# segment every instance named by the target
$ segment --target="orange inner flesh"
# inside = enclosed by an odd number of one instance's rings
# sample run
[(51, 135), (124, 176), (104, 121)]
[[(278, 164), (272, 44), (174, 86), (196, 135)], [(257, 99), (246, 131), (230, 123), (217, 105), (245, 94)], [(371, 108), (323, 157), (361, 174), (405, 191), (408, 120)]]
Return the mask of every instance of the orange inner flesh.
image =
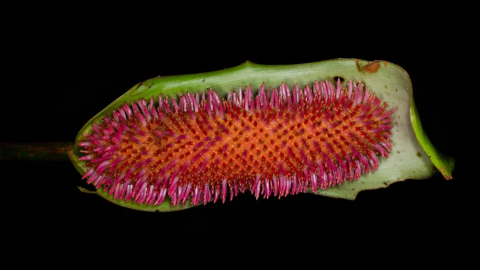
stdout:
[[(194, 187), (198, 184), (202, 186), (206, 183), (218, 187), (225, 178), (231, 184), (233, 180), (237, 185), (248, 187), (259, 174), (263, 180), (281, 174), (280, 167), (284, 168), (282, 174), (290, 178), (293, 174), (302, 175), (305, 165), (305, 157), (315, 165), (319, 160), (323, 164), (326, 157), (338, 165), (337, 156), (344, 160), (353, 158), (351, 145), (361, 154), (368, 156), (371, 151), (378, 152), (370, 145), (385, 140), (378, 133), (370, 132), (382, 124), (374, 119), (373, 112), (379, 108), (371, 108), (364, 114), (365, 110), (351, 103), (345, 110), (339, 105), (331, 105), (314, 102), (310, 105), (298, 106), (296, 112), (287, 110), (281, 111), (274, 108), (249, 112), (237, 107), (228, 107), (223, 118), (213, 113), (210, 117), (205, 111), (195, 112), (195, 120), (187, 113), (166, 114), (163, 120), (152, 118), (145, 127), (134, 117), (125, 122), (128, 127), (133, 121), (146, 135), (136, 132), (133, 128), (125, 133), (117, 153), (112, 160), (121, 155), (126, 158), (111, 173), (109, 169), (104, 173), (111, 174), (114, 179), (138, 163), (150, 158), (153, 160), (146, 166), (135, 169), (133, 176), (145, 168), (148, 181), (154, 185), (160, 175), (170, 175), (180, 171), (179, 184), (192, 183)], [(163, 132), (163, 136), (157, 136), (153, 130)], [(355, 120), (362, 115), (367, 115), (360, 121)], [(169, 164), (173, 166), (165, 172)], [(381, 109), (383, 114), (386, 104)]]

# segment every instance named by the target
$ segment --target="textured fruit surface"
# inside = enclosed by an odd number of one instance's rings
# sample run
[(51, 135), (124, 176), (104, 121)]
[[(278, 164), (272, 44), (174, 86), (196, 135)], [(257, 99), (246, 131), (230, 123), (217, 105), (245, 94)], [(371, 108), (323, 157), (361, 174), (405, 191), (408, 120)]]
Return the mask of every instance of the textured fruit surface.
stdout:
[(357, 179), (363, 174), (369, 174), (379, 167), (377, 156), (387, 157), (392, 147), (390, 141), (392, 114), (395, 110), (390, 108), (360, 82), (349, 81), (345, 87), (338, 81), (335, 87), (330, 81), (318, 82), (301, 89), (296, 84), (291, 91), (288, 85), (283, 83), (276, 89), (261, 87), (255, 96), (250, 86), (231, 93), (223, 101), (212, 89), (201, 93), (180, 95), (178, 102), (172, 98), (160, 96), (158, 104), (154, 103), (153, 98), (148, 102), (142, 99), (129, 105), (125, 103), (98, 124), (94, 124), (92, 130), (80, 144), (85, 155), (79, 159), (87, 162), (88, 172), (83, 176), (91, 183), (112, 195), (118, 200), (133, 201), (140, 204), (159, 205), (169, 196), (173, 205), (184, 204), (188, 199), (194, 205), (211, 201), (231, 199), (238, 193), (248, 190), (257, 197), (282, 196), (326, 188)]
[[(412, 83), (407, 72), (396, 64), (384, 61), (368, 61), (356, 59), (332, 59), (323, 61), (293, 65), (264, 65), (253, 63), (248, 61), (238, 66), (210, 72), (169, 76), (160, 76), (140, 82), (122, 94), (94, 116), (81, 128), (76, 137), (74, 146), (68, 155), (74, 166), (81, 175), (86, 175), (93, 167), (100, 165), (91, 164), (91, 160), (80, 160), (83, 156), (88, 155), (88, 149), (78, 146), (82, 142), (87, 142), (85, 135), (94, 133), (94, 127), (103, 125), (103, 119), (108, 118), (112, 119), (112, 112), (127, 104), (137, 103), (143, 99), (149, 103), (152, 98), (158, 107), (159, 96), (168, 97), (181, 101), (180, 93), (195, 93), (200, 90), (213, 89), (220, 99), (227, 98), (232, 89), (237, 89), (241, 86), (253, 85), (256, 96), (258, 87), (264, 83), (266, 87), (278, 86), (281, 81), (292, 85), (313, 87), (315, 80), (337, 82), (339, 78), (346, 85), (347, 80), (359, 81), (372, 90), (379, 99), (388, 104), (387, 110), (396, 109), (392, 117), (391, 142), (392, 150), (388, 154), (389, 158), (378, 158), (378, 167), (375, 173), (363, 174), (356, 181), (344, 181), (343, 184), (324, 189), (318, 188), (316, 192), (307, 188), (308, 193), (330, 197), (352, 200), (362, 191), (383, 188), (400, 181), (409, 179), (418, 180), (429, 178), (440, 171), (447, 180), (451, 178), (454, 164), (454, 160), (436, 150), (423, 130), (418, 113), (414, 104)], [(164, 202), (158, 205), (134, 202), (135, 198), (130, 201), (115, 199), (115, 193), (109, 194), (111, 189), (97, 188), (95, 193), (106, 200), (121, 206), (137, 210), (153, 212), (157, 211), (164, 212), (183, 210), (195, 206), (188, 200), (179, 204), (167, 195)], [(426, 89), (418, 89), (415, 91), (429, 91)], [(170, 99), (169, 106), (173, 105)]]

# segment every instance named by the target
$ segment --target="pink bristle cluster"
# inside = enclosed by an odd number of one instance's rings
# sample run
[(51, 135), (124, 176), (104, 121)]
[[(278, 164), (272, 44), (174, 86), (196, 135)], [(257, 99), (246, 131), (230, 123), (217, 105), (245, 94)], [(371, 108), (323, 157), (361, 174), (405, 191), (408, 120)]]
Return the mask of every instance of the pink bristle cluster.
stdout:
[(392, 147), (390, 141), (392, 114), (396, 109), (386, 110), (387, 103), (383, 103), (362, 84), (349, 81), (346, 87), (342, 87), (340, 81), (334, 87), (330, 81), (316, 82), (311, 89), (308, 85), (301, 90), (296, 84), (291, 91), (284, 82), (276, 89), (261, 87), (255, 96), (250, 86), (230, 92), (225, 100), (220, 99), (215, 91), (208, 90), (201, 93), (180, 95), (178, 102), (170, 97), (159, 96), (158, 106), (152, 98), (148, 102), (142, 99), (119, 107), (99, 123), (92, 125), (92, 130), (79, 145), (85, 154), (80, 160), (85, 161), (89, 171), (82, 177), (97, 188), (102, 188), (119, 200), (133, 201), (140, 204), (159, 205), (169, 196), (173, 205), (185, 204), (188, 199), (194, 205), (211, 201), (231, 199), (240, 192), (248, 190), (257, 197), (281, 196), (331, 187), (347, 181), (352, 181), (377, 169), (379, 165), (377, 155), (387, 158)]

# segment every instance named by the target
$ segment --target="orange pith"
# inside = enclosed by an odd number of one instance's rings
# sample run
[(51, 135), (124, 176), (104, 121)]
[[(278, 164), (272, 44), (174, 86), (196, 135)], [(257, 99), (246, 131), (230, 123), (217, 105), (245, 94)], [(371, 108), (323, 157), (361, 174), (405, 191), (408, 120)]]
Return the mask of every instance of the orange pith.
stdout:
[[(134, 197), (136, 192), (157, 192), (141, 195), (149, 202), (148, 196), (157, 196), (162, 187), (175, 197), (190, 198), (197, 194), (224, 189), (226, 184), (231, 194), (256, 189), (259, 178), (264, 190), (271, 189), (276, 195), (281, 187), (285, 191), (285, 178), (293, 181), (304, 190), (319, 187), (323, 189), (340, 183), (344, 180), (358, 179), (360, 173), (367, 173), (379, 166), (375, 154), (387, 155), (380, 147), (390, 150), (389, 129), (385, 124), (390, 122), (386, 108), (387, 104), (382, 104), (375, 95), (366, 92), (365, 97), (348, 93), (347, 88), (337, 91), (336, 98), (323, 98), (319, 95), (309, 100), (302, 95), (299, 101), (292, 105), (285, 102), (278, 106), (258, 106), (248, 108), (225, 101), (212, 106), (203, 100), (198, 111), (167, 113), (146, 120), (132, 116), (121, 123), (129, 128), (124, 128), (121, 139), (115, 144), (111, 139), (98, 142), (98, 138), (90, 139), (102, 147), (115, 146), (107, 158), (100, 159), (107, 154), (97, 154), (96, 147), (87, 147), (89, 157), (97, 162), (89, 162), (95, 173), (111, 180), (103, 183), (106, 189), (112, 186), (111, 193), (119, 192), (128, 178), (131, 183), (141, 183), (132, 187)], [(99, 124), (99, 129), (106, 130), (109, 123)], [(224, 112), (218, 113), (218, 106), (223, 106)], [(283, 190), (279, 196), (289, 194)], [(319, 183), (314, 185), (317, 178)]]

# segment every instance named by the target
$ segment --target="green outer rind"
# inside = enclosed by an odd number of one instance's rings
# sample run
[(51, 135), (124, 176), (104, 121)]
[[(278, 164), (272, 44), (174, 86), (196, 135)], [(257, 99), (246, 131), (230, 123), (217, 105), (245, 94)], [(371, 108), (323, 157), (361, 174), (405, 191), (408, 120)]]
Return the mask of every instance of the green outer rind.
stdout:
[(188, 199), (184, 205), (172, 206), (170, 198), (166, 198), (164, 202), (158, 206), (142, 204), (139, 204), (132, 201), (128, 202), (124, 200), (118, 200), (113, 198), (113, 195), (108, 195), (108, 192), (101, 189), (97, 189), (97, 194), (111, 202), (116, 204), (120, 206), (136, 210), (139, 210), (149, 212), (172, 212), (174, 211), (185, 210), (199, 205), (192, 205)]
[[(291, 86), (297, 83), (301, 88), (305, 85), (311, 85), (317, 80), (332, 80), (339, 77), (348, 80), (362, 81), (367, 87), (381, 99), (389, 104), (390, 108), (397, 108), (392, 140), (393, 149), (388, 160), (380, 159), (379, 170), (352, 182), (347, 182), (335, 187), (317, 191), (316, 194), (353, 200), (360, 191), (385, 187), (395, 182), (407, 179), (424, 179), (432, 176), (437, 171), (433, 165), (437, 166), (445, 163), (431, 162), (435, 160), (450, 160), (446, 158), (437, 158), (441, 156), (433, 147), (424, 133), (419, 124), (413, 130), (412, 125), (418, 118), (417, 110), (409, 108), (413, 105), (412, 84), (406, 71), (397, 65), (384, 61), (376, 61), (376, 68), (372, 70), (363, 67), (372, 63), (363, 60), (351, 59), (333, 59), (319, 62), (294, 65), (260, 65), (248, 61), (236, 67), (217, 71), (202, 73), (153, 78), (136, 85), (96, 115), (80, 130), (75, 141), (75, 148), (68, 154), (76, 169), (83, 175), (86, 171), (85, 163), (78, 160), (80, 153), (77, 145), (85, 133), (89, 132), (93, 122), (99, 122), (112, 111), (123, 104), (143, 98), (148, 100), (152, 97), (158, 102), (158, 95), (168, 96), (176, 99), (179, 93), (202, 91), (208, 88), (213, 89), (221, 96), (226, 96), (230, 90), (236, 90), (247, 85), (252, 85), (252, 89), (256, 90), (264, 82), (266, 87), (277, 87), (281, 82), (285, 82)], [(174, 211), (193, 207), (187, 203), (185, 207), (172, 207), (170, 202), (165, 202), (158, 206), (150, 206), (128, 203), (114, 199), (101, 190), (97, 190), (98, 194), (109, 201), (128, 208), (145, 211)], [(418, 133), (421, 139), (417, 140)]]
[(441, 172), (445, 179), (449, 180), (452, 179), (452, 174), (454, 167), (454, 158), (448, 157), (439, 152), (433, 145), (425, 132), (422, 127), (420, 119), (413, 97), (412, 96), (411, 105), (411, 123), (417, 139), (420, 144), (436, 168)]

